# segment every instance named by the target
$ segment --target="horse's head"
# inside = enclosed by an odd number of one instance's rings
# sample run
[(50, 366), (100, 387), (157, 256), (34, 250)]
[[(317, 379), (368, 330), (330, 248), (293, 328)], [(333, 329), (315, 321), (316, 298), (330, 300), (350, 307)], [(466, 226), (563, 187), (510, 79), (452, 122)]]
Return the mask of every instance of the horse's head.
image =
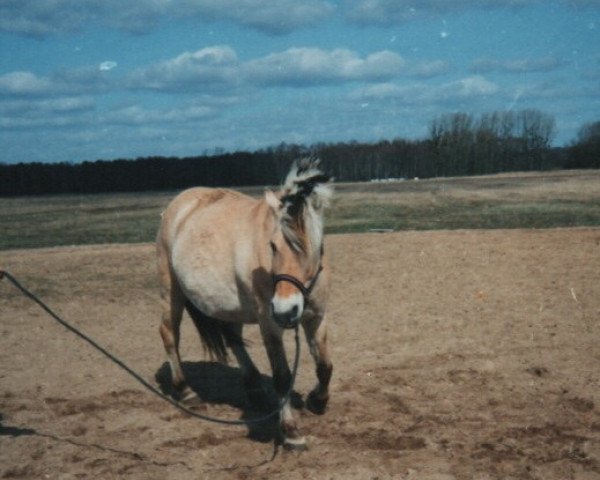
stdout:
[(274, 284), (274, 292), (271, 301), (271, 311), (274, 321), (283, 328), (291, 328), (296, 326), (304, 311), (305, 303), (318, 279), (322, 266), (321, 262), (323, 251), (323, 211), (332, 193), (329, 176), (322, 173), (317, 167), (318, 161), (306, 159), (295, 163), (287, 177), (284, 185), (278, 194), (269, 191), (264, 195), (276, 219), (268, 246), (272, 261), (272, 272)]

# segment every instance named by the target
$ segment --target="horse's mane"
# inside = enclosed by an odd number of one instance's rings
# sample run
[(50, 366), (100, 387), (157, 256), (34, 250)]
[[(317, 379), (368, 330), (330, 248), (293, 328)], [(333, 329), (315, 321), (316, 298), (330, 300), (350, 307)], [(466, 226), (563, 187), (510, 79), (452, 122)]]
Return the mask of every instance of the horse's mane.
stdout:
[(333, 187), (330, 182), (331, 178), (319, 169), (319, 159), (305, 158), (295, 162), (287, 176), (280, 192), (280, 198), (283, 212), (281, 222), (283, 234), (295, 250), (311, 255), (320, 254), (323, 236), (323, 209), (328, 206), (333, 192)]

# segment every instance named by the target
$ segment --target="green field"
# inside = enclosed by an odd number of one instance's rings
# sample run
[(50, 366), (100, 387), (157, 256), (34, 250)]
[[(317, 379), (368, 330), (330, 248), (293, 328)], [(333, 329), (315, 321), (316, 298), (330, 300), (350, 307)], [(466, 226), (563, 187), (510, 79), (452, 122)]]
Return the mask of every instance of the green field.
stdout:
[[(536, 228), (587, 226), (600, 226), (600, 170), (565, 171), (424, 180), (410, 180), (380, 183), (338, 184), (334, 201), (328, 214), (326, 228), (328, 233), (364, 232), (381, 229), (402, 230), (455, 229)], [(0, 249), (19, 249), (81, 244), (152, 242), (159, 224), (160, 213), (176, 192), (152, 192), (131, 194), (73, 195), (9, 198), (0, 198)], [(245, 189), (248, 194), (260, 195), (264, 188)]]

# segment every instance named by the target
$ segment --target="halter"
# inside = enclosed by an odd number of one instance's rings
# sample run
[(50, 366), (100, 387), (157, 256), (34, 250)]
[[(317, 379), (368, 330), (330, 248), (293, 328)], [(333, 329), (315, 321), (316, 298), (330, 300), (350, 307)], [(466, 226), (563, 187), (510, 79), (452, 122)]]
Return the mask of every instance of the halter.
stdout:
[(274, 287), (280, 282), (285, 281), (295, 286), (302, 294), (306, 303), (308, 301), (311, 293), (314, 288), (322, 270), (323, 270), (323, 266), (320, 262), (316, 275), (311, 279), (307, 287), (297, 278), (291, 275), (285, 274), (274, 274), (273, 277)]

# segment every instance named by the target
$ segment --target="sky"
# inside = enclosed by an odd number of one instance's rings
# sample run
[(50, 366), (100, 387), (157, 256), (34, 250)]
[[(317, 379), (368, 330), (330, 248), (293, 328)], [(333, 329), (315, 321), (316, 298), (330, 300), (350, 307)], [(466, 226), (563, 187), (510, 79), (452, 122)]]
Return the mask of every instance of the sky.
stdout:
[(135, 0), (0, 0), (0, 163), (37, 162), (74, 162), (149, 156), (191, 156), (219, 151), (256, 150), (286, 142), (310, 145), (314, 143), (427, 138), (430, 121), (442, 114), (461, 111), (475, 115), (493, 111), (538, 109), (555, 117), (557, 133), (553, 145), (570, 145), (582, 124), (600, 120), (600, 0), (276, 0)]

